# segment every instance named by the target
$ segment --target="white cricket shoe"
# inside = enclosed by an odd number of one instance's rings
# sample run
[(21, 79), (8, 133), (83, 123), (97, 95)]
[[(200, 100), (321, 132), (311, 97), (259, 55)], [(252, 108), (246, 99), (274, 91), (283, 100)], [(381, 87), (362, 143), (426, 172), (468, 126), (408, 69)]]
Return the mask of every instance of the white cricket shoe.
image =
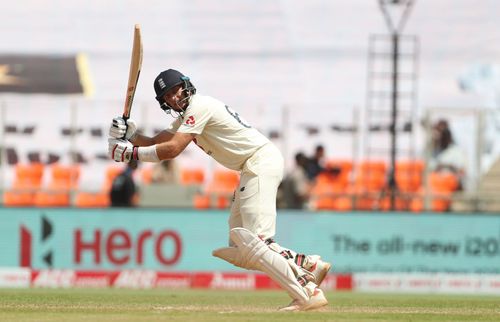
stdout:
[(328, 273), (331, 268), (331, 264), (327, 262), (323, 261), (319, 255), (309, 255), (308, 257), (308, 261), (310, 265), (306, 270), (313, 274), (315, 281), (314, 279), (315, 284), (319, 286), (322, 282)]
[(298, 311), (304, 311), (313, 310), (324, 306), (328, 304), (328, 302), (324, 295), (323, 291), (319, 288), (315, 288), (313, 292), (308, 301), (302, 302), (298, 300), (294, 300), (287, 306), (279, 309), (279, 311), (287, 312)]

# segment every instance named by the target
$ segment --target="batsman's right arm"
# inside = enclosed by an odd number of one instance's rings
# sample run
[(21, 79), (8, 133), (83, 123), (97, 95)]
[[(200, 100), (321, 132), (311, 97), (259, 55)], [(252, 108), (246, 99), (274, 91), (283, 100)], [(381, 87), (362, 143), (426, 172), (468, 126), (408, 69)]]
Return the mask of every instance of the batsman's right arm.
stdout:
[(139, 146), (150, 146), (152, 145), (170, 141), (174, 135), (174, 134), (169, 132), (165, 130), (164, 130), (152, 137), (150, 137), (137, 133), (132, 141), (131, 141), (134, 145)]

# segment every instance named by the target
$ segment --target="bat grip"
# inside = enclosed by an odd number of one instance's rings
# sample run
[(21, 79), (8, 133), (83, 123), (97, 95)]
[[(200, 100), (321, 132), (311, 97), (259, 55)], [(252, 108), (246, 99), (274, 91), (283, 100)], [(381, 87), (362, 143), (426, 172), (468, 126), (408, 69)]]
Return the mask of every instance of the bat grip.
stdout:
[(128, 116), (124, 114), (123, 113), (122, 117), (125, 122), (126, 127), (125, 132), (125, 133), (121, 139), (125, 140), (127, 129), (128, 131), (128, 125), (127, 121), (129, 118), (129, 116)]

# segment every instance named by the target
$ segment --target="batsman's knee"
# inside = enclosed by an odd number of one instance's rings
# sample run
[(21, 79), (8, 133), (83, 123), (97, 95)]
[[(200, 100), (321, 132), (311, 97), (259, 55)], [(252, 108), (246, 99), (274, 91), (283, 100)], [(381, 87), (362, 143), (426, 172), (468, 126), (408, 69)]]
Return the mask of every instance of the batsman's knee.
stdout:
[(214, 256), (222, 259), (238, 267), (250, 270), (257, 270), (257, 267), (248, 261), (247, 258), (244, 258), (237, 247), (223, 247), (213, 251), (212, 254)]

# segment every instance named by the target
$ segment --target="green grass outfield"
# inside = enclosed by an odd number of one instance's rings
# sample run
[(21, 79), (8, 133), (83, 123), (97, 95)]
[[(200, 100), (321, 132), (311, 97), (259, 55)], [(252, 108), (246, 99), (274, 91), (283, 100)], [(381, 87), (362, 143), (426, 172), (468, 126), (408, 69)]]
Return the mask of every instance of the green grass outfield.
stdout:
[(0, 289), (0, 321), (132, 321), (232, 321), (256, 321), (263, 322), (288, 321), (500, 321), (500, 296), (422, 295), (376, 294), (345, 292), (330, 292), (326, 294), (331, 304), (317, 311), (303, 312), (276, 312), (277, 308), (290, 302), (288, 296), (283, 291), (250, 291), (158, 290), (102, 289)]

